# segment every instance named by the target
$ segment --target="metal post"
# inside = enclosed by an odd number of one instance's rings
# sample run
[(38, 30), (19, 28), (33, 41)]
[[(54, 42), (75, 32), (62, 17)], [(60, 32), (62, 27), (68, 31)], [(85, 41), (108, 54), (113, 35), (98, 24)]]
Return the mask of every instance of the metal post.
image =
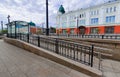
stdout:
[(102, 35), (102, 39), (104, 39), (104, 35)]
[(8, 17), (8, 21), (7, 30), (7, 37), (9, 37), (8, 34), (8, 26), (10, 26), (10, 15), (8, 15), (7, 19)]
[(92, 45), (91, 57), (91, 67), (93, 67), (93, 61), (94, 49), (94, 45)]
[(77, 19), (77, 37), (78, 35), (78, 17)]
[(29, 44), (29, 32), (27, 35), (27, 41)]
[(59, 54), (58, 43), (58, 39), (56, 38), (55, 42), (55, 46), (56, 48), (55, 49), (55, 53)]
[(11, 23), (9, 23), (10, 32), (10, 36), (12, 39), (12, 27)]
[(17, 37), (17, 30), (16, 27), (17, 29), (16, 21), (15, 22), (15, 40)]
[(3, 35), (3, 21), (1, 21), (1, 25), (2, 33)]
[(30, 29), (30, 25), (28, 23), (28, 29), (27, 40), (28, 44), (29, 42), (29, 37)]
[(38, 36), (38, 47), (40, 47), (40, 36)]
[(21, 32), (20, 34), (20, 41), (21, 39)]
[(48, 0), (46, 0), (46, 36), (49, 36), (49, 29), (48, 22), (49, 24), (48, 19)]
[(98, 52), (99, 64), (98, 68), (100, 71), (101, 67), (101, 54), (102, 53)]
[(28, 23), (28, 35), (30, 32), (30, 25)]

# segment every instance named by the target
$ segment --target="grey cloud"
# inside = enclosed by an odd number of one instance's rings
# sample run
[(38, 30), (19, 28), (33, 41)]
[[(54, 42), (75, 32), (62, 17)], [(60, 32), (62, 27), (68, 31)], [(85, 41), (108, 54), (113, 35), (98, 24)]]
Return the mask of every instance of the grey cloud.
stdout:
[[(28, 21), (32, 19), (32, 21), (37, 21), (34, 23), (41, 23), (41, 21), (44, 22), (45, 22), (45, 17), (46, 19), (45, 14), (46, 9), (45, 2), (46, 4), (45, 0), (19, 0), (21, 1), (20, 3), (15, 0), (0, 0), (0, 5), (3, 5), (4, 7), (3, 11), (5, 9), (10, 13), (12, 13), (15, 19), (19, 19), (20, 17), (24, 20), (28, 20)], [(62, 4), (65, 8), (65, 10), (68, 10), (69, 7), (69, 10), (74, 10), (79, 9), (85, 7), (86, 7), (91, 4), (98, 4), (104, 1), (100, 0), (49, 0), (49, 21), (51, 24), (55, 24), (56, 22), (56, 18), (55, 20), (56, 13), (53, 11), (58, 11), (60, 5)], [(4, 20), (7, 21), (6, 18), (7, 15), (5, 14), (8, 14), (3, 12), (2, 15), (0, 12), (1, 17), (0, 15), (0, 20)], [(0, 9), (2, 9), (2, 7), (0, 7)], [(94, 3), (92, 2), (97, 1)], [(12, 11), (10, 10), (11, 8), (12, 10)], [(104, 0), (107, 1), (109, 0)], [(32, 18), (31, 16), (32, 14)], [(43, 20), (44, 17), (44, 21)], [(0, 11), (1, 13), (1, 10)]]

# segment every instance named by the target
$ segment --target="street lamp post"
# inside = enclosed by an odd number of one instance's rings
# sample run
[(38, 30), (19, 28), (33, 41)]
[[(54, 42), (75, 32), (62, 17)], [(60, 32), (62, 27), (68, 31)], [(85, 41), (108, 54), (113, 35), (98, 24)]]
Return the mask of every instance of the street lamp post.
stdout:
[(15, 40), (17, 37), (17, 22), (15, 21), (14, 25), (15, 23)]
[(42, 33), (44, 33), (44, 24), (46, 23), (42, 23)]
[(29, 39), (30, 31), (30, 24), (28, 24), (28, 29), (27, 40), (28, 44), (29, 43)]
[(7, 38), (8, 36), (8, 26), (10, 26), (10, 15), (8, 15), (7, 19), (8, 17), (8, 21), (7, 30)]
[(26, 24), (28, 25), (28, 34), (30, 34), (30, 24)]
[(3, 21), (1, 21), (1, 25), (2, 33), (3, 35)]
[(77, 16), (77, 18), (77, 37), (78, 35), (78, 23), (79, 21)]
[(48, 22), (49, 24), (48, 19), (48, 0), (46, 0), (46, 36), (49, 36), (49, 29)]
[(79, 33), (78, 34), (78, 29), (79, 21), (79, 17), (75, 17), (76, 20), (77, 18), (77, 37)]

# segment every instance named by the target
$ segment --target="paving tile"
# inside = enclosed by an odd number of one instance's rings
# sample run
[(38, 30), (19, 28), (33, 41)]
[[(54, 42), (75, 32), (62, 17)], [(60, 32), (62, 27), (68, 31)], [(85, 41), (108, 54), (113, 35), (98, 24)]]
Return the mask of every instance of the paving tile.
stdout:
[(74, 71), (74, 70), (59, 64), (44, 58), (36, 55), (27, 51), (12, 45), (6, 43), (0, 40), (0, 69), (1, 67), (0, 72), (0, 77), (89, 77), (84, 74), (76, 71)]
[(117, 77), (115, 73), (113, 72), (104, 72), (104, 77)]
[(60, 64), (53, 64), (55, 65), (51, 68), (59, 69), (58, 70), (63, 72), (67, 74), (71, 72), (71, 69), (67, 67)]
[(72, 77), (92, 77), (81, 73), (74, 70), (73, 70), (68, 74)]
[(6, 72), (0, 72), (0, 77), (12, 77), (10, 73)]
[(120, 73), (116, 73), (116, 77), (120, 77)]
[(118, 61), (111, 60), (105, 59), (104, 59), (102, 63), (102, 65), (103, 77), (120, 77), (120, 68), (119, 70), (120, 66), (120, 62)]

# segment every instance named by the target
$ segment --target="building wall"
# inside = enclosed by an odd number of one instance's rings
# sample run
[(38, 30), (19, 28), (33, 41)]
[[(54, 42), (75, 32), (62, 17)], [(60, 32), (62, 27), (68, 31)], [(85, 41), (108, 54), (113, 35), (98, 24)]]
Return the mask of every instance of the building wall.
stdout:
[(105, 27), (103, 26), (99, 26), (99, 31), (100, 29), (99, 34), (104, 34), (105, 32)]
[(33, 27), (32, 27), (30, 27), (30, 33), (35, 34), (42, 29), (39, 28)]
[(116, 34), (120, 34), (120, 25), (116, 25), (115, 28), (114, 33)]
[[(57, 26), (58, 24), (57, 29), (59, 29), (76, 28), (80, 26), (85, 26), (86, 28), (86, 32), (84, 33), (89, 34), (90, 34), (90, 28), (93, 27), (98, 27), (100, 29), (99, 34), (105, 34), (105, 26), (114, 26), (114, 33), (120, 33), (118, 29), (119, 29), (120, 23), (120, 0), (117, 0), (119, 1), (105, 3), (103, 4), (98, 5), (83, 9), (78, 9), (80, 10), (73, 11), (63, 14), (57, 16)], [(76, 31), (73, 32), (76, 33)], [(98, 20), (98, 24), (97, 22)], [(76, 24), (78, 23), (78, 25)], [(77, 21), (78, 19), (78, 22)], [(116, 25), (118, 26), (115, 26)]]

